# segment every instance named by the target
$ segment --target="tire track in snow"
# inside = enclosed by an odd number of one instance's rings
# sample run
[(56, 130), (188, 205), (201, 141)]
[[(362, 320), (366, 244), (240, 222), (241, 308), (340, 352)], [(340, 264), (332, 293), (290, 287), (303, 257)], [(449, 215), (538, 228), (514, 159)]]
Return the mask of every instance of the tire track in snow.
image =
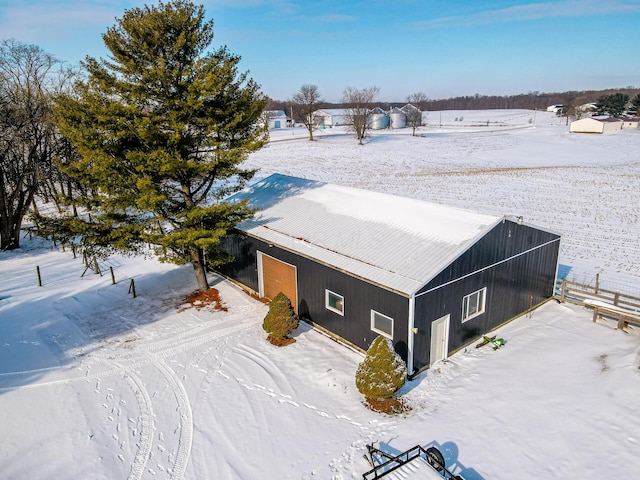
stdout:
[(180, 435), (178, 441), (178, 449), (174, 465), (171, 471), (171, 479), (183, 479), (186, 471), (192, 448), (194, 427), (192, 410), (185, 387), (171, 368), (162, 361), (151, 359), (154, 366), (158, 368), (167, 381), (177, 400), (180, 417)]
[(105, 360), (102, 362), (109, 363), (114, 366), (114, 370), (118, 371), (122, 376), (130, 385), (136, 397), (140, 411), (140, 441), (137, 443), (138, 449), (134, 458), (128, 480), (140, 480), (145, 470), (153, 445), (152, 421), (153, 415), (152, 403), (148, 392), (142, 380), (135, 374), (131, 368), (113, 361)]
[[(255, 349), (241, 343), (232, 350), (255, 364), (259, 366), (276, 385), (280, 391), (293, 392), (293, 388), (289, 379), (285, 376), (280, 368), (270, 359), (265, 355)], [(291, 396), (280, 393), (279, 395), (287, 398), (291, 398)], [(256, 387), (265, 390), (269, 390), (264, 387), (256, 385)]]
[[(33, 389), (37, 388), (71, 384), (76, 382), (105, 377), (119, 373), (116, 369), (112, 369), (104, 371), (89, 374), (89, 372), (83, 376), (75, 376), (67, 378), (62, 378), (57, 380), (53, 380), (42, 382), (30, 383), (10, 386), (4, 387), (0, 387), (0, 392), (4, 392), (27, 389)], [(23, 374), (27, 374), (30, 372), (25, 371), (21, 372), (16, 372), (16, 375)]]

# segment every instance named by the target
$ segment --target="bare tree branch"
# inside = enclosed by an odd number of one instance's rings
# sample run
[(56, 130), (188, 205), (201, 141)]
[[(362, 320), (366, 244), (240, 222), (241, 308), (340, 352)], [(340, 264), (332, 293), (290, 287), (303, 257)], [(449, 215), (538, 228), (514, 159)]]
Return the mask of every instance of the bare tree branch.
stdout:
[(343, 93), (343, 103), (346, 104), (346, 116), (351, 128), (355, 133), (360, 145), (363, 145), (363, 140), (367, 131), (370, 127), (368, 119), (369, 112), (376, 97), (379, 92), (379, 87), (374, 86), (361, 89), (353, 87), (347, 87)]

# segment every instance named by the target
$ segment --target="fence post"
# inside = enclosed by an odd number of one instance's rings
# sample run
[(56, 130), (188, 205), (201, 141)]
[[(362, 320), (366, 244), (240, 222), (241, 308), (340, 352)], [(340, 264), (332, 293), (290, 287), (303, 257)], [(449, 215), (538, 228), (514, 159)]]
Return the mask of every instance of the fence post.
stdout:
[(132, 294), (133, 298), (136, 298), (135, 284), (134, 279), (131, 279), (128, 293)]
[(598, 294), (599, 286), (599, 273), (596, 274), (595, 283), (595, 292), (596, 296)]
[(561, 300), (564, 304), (565, 300), (566, 283), (566, 279), (562, 279), (561, 288)]
[(38, 286), (40, 287), (42, 286), (42, 282), (40, 270), (39, 266), (36, 266), (36, 269), (38, 281)]
[(113, 285), (117, 284), (116, 283), (114, 275), (113, 267), (111, 266), (109, 267), (111, 276), (112, 284)]
[(616, 292), (614, 296), (614, 305), (618, 306), (619, 300), (620, 293)]
[(96, 257), (94, 255), (93, 259), (94, 265), (94, 269), (95, 273), (100, 275), (101, 277), (102, 275), (100, 268)]

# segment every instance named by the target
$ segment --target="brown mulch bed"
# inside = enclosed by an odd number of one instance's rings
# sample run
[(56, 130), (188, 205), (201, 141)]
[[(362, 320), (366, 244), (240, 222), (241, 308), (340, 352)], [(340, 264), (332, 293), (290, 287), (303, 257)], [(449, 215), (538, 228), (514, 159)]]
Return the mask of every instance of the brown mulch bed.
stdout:
[(364, 404), (367, 408), (373, 411), (390, 415), (402, 414), (410, 411), (411, 409), (407, 401), (400, 397), (394, 397), (385, 399), (365, 398)]
[(295, 338), (287, 337), (282, 338), (278, 337), (273, 337), (272, 335), (268, 335), (267, 340), (272, 344), (279, 347), (286, 346), (288, 345), (296, 342)]
[(264, 297), (260, 297), (256, 294), (249, 291), (245, 289), (242, 290), (246, 293), (244, 294), (246, 294), (252, 298), (265, 304), (269, 304), (271, 303), (270, 300)]
[[(180, 310), (185, 310), (192, 307), (198, 310), (206, 309), (211, 310), (215, 310), (227, 312), (228, 308), (222, 303), (218, 290), (214, 288), (210, 288), (204, 292), (196, 291), (185, 297), (183, 302), (183, 306)], [(188, 304), (188, 306), (184, 306), (184, 304)]]

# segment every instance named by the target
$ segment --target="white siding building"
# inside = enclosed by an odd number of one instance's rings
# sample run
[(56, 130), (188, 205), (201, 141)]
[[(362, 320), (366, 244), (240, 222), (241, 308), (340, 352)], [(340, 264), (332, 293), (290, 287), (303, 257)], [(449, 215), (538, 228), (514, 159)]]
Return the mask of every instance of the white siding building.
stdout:
[(570, 128), (570, 132), (575, 133), (604, 133), (622, 129), (623, 122), (619, 119), (610, 117), (611, 118), (594, 118), (591, 117), (578, 120), (572, 122)]
[(314, 119), (318, 119), (318, 123), (320, 127), (324, 126), (327, 127), (343, 125), (347, 125), (350, 123), (347, 114), (347, 110), (343, 109), (323, 109), (313, 112)]
[(268, 125), (269, 130), (276, 129), (284, 128), (288, 126), (287, 122), (288, 118), (284, 110), (276, 110), (274, 111), (264, 111), (263, 116)]

